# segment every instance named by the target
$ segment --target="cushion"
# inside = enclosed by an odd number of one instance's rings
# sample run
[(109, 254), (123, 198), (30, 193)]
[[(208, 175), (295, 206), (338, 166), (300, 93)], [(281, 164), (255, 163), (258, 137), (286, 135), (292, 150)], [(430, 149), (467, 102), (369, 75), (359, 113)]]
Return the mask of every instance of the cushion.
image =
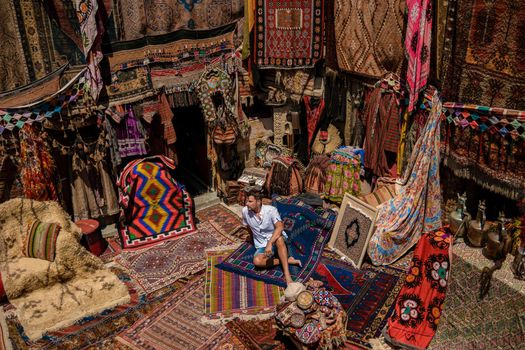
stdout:
[(391, 199), (396, 195), (395, 188), (395, 184), (390, 184), (380, 188), (369, 194), (360, 197), (360, 199), (371, 206), (376, 207), (381, 204)]
[(54, 261), (56, 250), (56, 241), (61, 228), (59, 224), (53, 223), (44, 223), (38, 220), (36, 220), (29, 223), (28, 227), (29, 229), (26, 235), (23, 247), (23, 254), (28, 257), (41, 259), (50, 261)]

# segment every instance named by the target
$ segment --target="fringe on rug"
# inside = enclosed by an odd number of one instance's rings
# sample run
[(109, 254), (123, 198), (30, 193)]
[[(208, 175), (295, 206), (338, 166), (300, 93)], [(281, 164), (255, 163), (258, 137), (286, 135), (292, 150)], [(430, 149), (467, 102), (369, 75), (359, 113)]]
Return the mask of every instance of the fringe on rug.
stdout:
[(463, 157), (458, 157), (451, 153), (442, 155), (443, 163), (446, 166), (451, 169), (455, 176), (473, 181), (484, 188), (513, 200), (517, 200), (521, 198), (525, 190), (524, 186), (518, 180), (514, 181), (508, 180), (502, 171), (495, 171), (490, 169), (486, 169), (476, 163), (472, 164), (469, 160), (463, 159)]
[(241, 313), (236, 313), (232, 314), (227, 317), (223, 317), (216, 319), (211, 319), (205, 315), (200, 318), (200, 323), (207, 325), (212, 325), (217, 326), (222, 325), (236, 318), (245, 321), (254, 320), (258, 321), (262, 321), (270, 319), (275, 316), (275, 310), (270, 311), (272, 312), (267, 313), (252, 315), (248, 315)]
[(373, 350), (389, 350), (394, 349), (389, 345), (387, 344), (384, 337), (378, 337), (380, 338), (369, 339), (369, 344), (371, 345), (372, 349)]
[(205, 252), (213, 252), (229, 250), (233, 250), (238, 248), (243, 242), (237, 242), (229, 245), (224, 245), (205, 249)]

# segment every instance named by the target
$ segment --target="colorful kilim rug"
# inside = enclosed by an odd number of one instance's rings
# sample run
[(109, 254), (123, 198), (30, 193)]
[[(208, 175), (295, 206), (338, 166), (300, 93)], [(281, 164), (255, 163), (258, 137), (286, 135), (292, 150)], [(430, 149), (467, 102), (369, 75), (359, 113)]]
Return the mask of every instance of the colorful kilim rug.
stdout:
[(162, 349), (183, 350), (200, 348), (205, 349), (214, 348), (212, 342), (218, 342), (221, 334), (224, 330), (225, 326), (204, 325), (199, 322), (203, 314), (203, 307), (205, 276), (198, 276), (185, 287), (174, 294), (148, 316), (136, 323), (130, 328), (117, 336), (116, 340), (133, 349), (147, 350)]
[(256, 0), (255, 49), (255, 62), (261, 68), (302, 68), (313, 67), (314, 63), (322, 57), (323, 43), (323, 0), (304, 0), (300, 1), (284, 0)]
[(214, 266), (220, 263), (233, 252), (234, 248), (226, 249), (219, 249), (206, 251), (207, 259), (206, 281), (205, 288), (205, 306), (203, 322), (210, 323), (220, 323), (225, 320), (235, 317), (242, 319), (248, 319), (252, 318), (261, 319), (271, 317), (283, 293), (282, 288), (236, 274), (219, 269)]
[(334, 0), (335, 24), (335, 46), (337, 50), (337, 58), (339, 69), (375, 77), (380, 77), (389, 72), (400, 73), (401, 67), (404, 57), (402, 45), (404, 22), (405, 0), (371, 1), (341, 0)]
[(195, 231), (195, 226), (192, 211), (193, 203), (186, 189), (174, 179), (170, 173), (175, 167), (174, 161), (162, 156), (154, 156), (149, 158), (139, 159), (131, 162), (123, 169), (117, 182), (119, 188), (121, 212), (119, 224), (119, 232), (123, 249), (132, 249), (157, 244), (163, 241)]
[[(317, 266), (324, 247), (328, 240), (332, 228), (335, 222), (336, 216), (333, 211), (320, 208), (314, 210), (312, 207), (298, 200), (291, 198), (289, 199), (275, 200), (271, 203), (277, 208), (283, 221), (285, 231), (289, 237), (290, 242), (288, 246), (289, 254), (302, 262), (302, 267), (296, 266), (290, 266), (290, 272), (294, 281), (299, 282), (307, 281)], [(218, 266), (221, 269), (276, 285), (287, 286), (280, 266), (269, 269), (257, 269), (253, 263), (255, 248), (252, 243), (245, 242)]]
[(359, 270), (341, 261), (323, 257), (312, 277), (317, 280), (321, 280), (329, 287), (348, 313), (347, 332), (348, 342), (362, 347), (371, 348), (368, 339), (378, 337), (394, 309), (394, 304), (398, 294), (402, 287), (405, 273), (401, 270), (392, 268), (381, 268), (371, 267)]
[(525, 166), (523, 149), (525, 149), (525, 111), (510, 110), (501, 108), (453, 103), (445, 103), (443, 113), (448, 124), (446, 129), (445, 150), (442, 155), (444, 164), (450, 168), (456, 176), (473, 180), (481, 186), (515, 200), (522, 198), (525, 191)]
[(115, 262), (128, 269), (130, 274), (144, 289), (148, 294), (156, 290), (172, 283), (178, 279), (195, 273), (205, 268), (205, 250), (210, 248), (233, 243), (233, 240), (220, 233), (209, 222), (204, 222), (199, 225), (198, 231), (190, 235), (185, 236), (159, 244), (153, 248), (128, 252), (122, 252), (119, 256), (115, 258)]
[(502, 268), (494, 273), (488, 295), (482, 300), (478, 299), (479, 293), (481, 270), (485, 267), (491, 267), (493, 263), (482, 256), (481, 249), (470, 248), (464, 243), (459, 243), (453, 246), (453, 255), (450, 281), (439, 326), (429, 349), (437, 350), (452, 349), (522, 349), (525, 342), (525, 282), (514, 279), (510, 267), (513, 258), (508, 256)]
[(441, 80), (443, 84), (443, 95), (446, 100), (489, 106), (525, 110), (525, 98), (523, 92), (525, 85), (525, 56), (521, 54), (523, 46), (523, 30), (520, 24), (525, 15), (525, 3), (521, 1), (505, 0), (499, 1), (467, 0), (457, 2), (457, 8), (449, 20), (454, 30), (448, 32), (448, 41), (452, 44), (449, 67), (443, 73)]

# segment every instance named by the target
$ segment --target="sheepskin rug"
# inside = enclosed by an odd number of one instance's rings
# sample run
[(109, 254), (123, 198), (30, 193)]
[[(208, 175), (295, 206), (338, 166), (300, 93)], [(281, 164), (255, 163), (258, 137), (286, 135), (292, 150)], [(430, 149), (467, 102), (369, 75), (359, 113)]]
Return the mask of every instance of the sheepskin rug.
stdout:
[(130, 298), (127, 288), (118, 278), (115, 274), (107, 270), (98, 270), (90, 274), (75, 278), (63, 283), (58, 283), (44, 289), (39, 289), (16, 299), (9, 300), (16, 308), (17, 315), (26, 335), (32, 340), (38, 340), (45, 332), (57, 330), (68, 326), (85, 317), (97, 314), (107, 309), (130, 302)]
[[(57, 330), (70, 325), (87, 316), (94, 315), (106, 309), (129, 302), (130, 298), (127, 288), (116, 275), (105, 268), (103, 262), (84, 248), (79, 242), (82, 233), (57, 202), (43, 202), (17, 198), (0, 204), (0, 274), (8, 300), (16, 307), (16, 313), (28, 337), (32, 340), (38, 339), (47, 331)], [(35, 219), (48, 223), (58, 223), (62, 227), (56, 242), (56, 253), (54, 261), (50, 261), (26, 257), (22, 254), (25, 235), (30, 222)]]

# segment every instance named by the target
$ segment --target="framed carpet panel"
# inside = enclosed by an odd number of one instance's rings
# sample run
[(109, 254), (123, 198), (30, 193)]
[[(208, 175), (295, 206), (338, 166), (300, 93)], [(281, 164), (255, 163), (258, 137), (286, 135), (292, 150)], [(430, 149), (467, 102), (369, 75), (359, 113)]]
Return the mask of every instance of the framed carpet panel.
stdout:
[(368, 243), (374, 229), (376, 216), (376, 209), (368, 204), (349, 194), (345, 193), (343, 200), (328, 246), (340, 254), (345, 256), (351, 260), (357, 268), (360, 268), (364, 259)]

